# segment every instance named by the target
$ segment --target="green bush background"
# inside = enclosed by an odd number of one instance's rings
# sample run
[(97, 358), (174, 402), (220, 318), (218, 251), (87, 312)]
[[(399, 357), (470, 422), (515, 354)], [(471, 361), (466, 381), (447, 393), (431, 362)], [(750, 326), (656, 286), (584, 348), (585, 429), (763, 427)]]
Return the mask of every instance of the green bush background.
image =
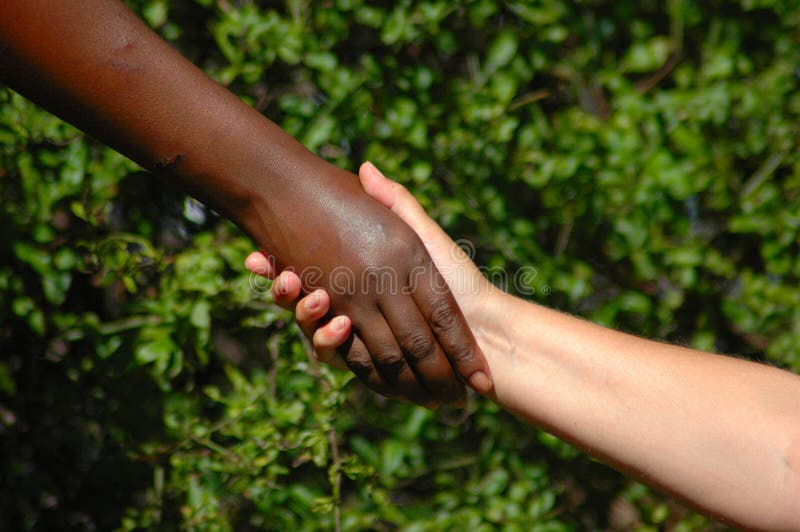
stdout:
[[(409, 186), (452, 236), (473, 241), (481, 264), (502, 268), (534, 265), (533, 300), (624, 330), (707, 349), (736, 353), (800, 372), (800, 155), (800, 8), (797, 1), (739, 0), (470, 2), (410, 1), (368, 3), (357, 0), (262, 2), (227, 0), (129, 1), (153, 27), (212, 75), (321, 155), (349, 169), (368, 158)], [(116, 154), (8, 91), (0, 89), (0, 256), (0, 528), (7, 530), (249, 530), (481, 530), (698, 529), (720, 527), (474, 397), (465, 410), (430, 411), (377, 398), (342, 373), (314, 365), (290, 315), (271, 305), (264, 283), (252, 283), (242, 264), (252, 245), (240, 232)]]

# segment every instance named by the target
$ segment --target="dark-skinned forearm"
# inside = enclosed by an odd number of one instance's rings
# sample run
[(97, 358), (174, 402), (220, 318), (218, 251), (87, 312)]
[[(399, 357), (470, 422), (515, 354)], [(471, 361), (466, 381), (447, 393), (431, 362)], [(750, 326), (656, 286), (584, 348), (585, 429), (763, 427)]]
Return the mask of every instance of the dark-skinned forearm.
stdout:
[(264, 245), (273, 245), (260, 220), (251, 212), (254, 195), (273, 195), (276, 201), (293, 180), (337, 176), (346, 182), (351, 176), (316, 157), (269, 120), (217, 84), (158, 37), (121, 3), (105, 0), (60, 1), (24, 0), (4, 0), (0, 5), (0, 79), (14, 89), (161, 176), (179, 179), (185, 188), (239, 224)]

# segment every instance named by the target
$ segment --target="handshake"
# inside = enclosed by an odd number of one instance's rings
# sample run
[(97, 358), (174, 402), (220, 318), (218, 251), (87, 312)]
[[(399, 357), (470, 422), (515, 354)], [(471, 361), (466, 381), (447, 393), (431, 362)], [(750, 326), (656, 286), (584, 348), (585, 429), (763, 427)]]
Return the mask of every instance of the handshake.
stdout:
[[(276, 303), (295, 312), (302, 331), (312, 340), (317, 359), (336, 367), (350, 369), (373, 390), (386, 396), (405, 399), (431, 408), (443, 402), (461, 406), (465, 398), (465, 382), (481, 395), (491, 392), (492, 384), (489, 368), (470, 328), (476, 326), (485, 307), (481, 299), (489, 293), (489, 284), (468, 257), (424, 211), (420, 205), (404, 187), (387, 179), (370, 163), (364, 163), (358, 173), (364, 191), (386, 208), (386, 218), (368, 225), (358, 222), (363, 234), (350, 236), (365, 243), (350, 259), (356, 259), (353, 267), (341, 265), (327, 270), (315, 265), (299, 271), (290, 266), (280, 271), (274, 258), (265, 251), (252, 253), (245, 262), (251, 272), (274, 280), (271, 292)], [(340, 229), (347, 231), (352, 219), (339, 218)], [(396, 222), (405, 222), (414, 232), (406, 231)], [(331, 246), (323, 249), (342, 249), (347, 246)], [(454, 296), (449, 289), (457, 286), (459, 290)], [(377, 250), (374, 245), (382, 242), (385, 247)]]

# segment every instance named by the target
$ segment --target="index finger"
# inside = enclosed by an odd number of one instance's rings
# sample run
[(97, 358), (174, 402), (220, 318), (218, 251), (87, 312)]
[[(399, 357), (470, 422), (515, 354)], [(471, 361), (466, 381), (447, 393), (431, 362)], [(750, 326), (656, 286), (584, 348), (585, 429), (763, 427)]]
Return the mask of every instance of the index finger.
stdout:
[(467, 381), (476, 392), (485, 394), (492, 390), (493, 385), (488, 364), (444, 279), (433, 264), (429, 262), (426, 268), (417, 275), (416, 279), (412, 279), (413, 297), (420, 311), (430, 326), (444, 352), (457, 374)]

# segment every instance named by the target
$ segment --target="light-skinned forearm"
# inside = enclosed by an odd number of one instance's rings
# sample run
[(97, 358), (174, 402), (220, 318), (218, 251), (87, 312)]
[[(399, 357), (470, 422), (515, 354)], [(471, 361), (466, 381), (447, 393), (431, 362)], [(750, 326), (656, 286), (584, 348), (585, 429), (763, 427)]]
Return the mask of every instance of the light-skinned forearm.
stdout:
[(624, 334), (496, 292), (489, 299), (486, 322), (475, 333), (490, 363), (495, 382), (495, 400), (507, 409), (627, 473), (684, 500), (703, 511), (748, 529), (800, 530), (800, 376), (763, 365), (651, 341)]

